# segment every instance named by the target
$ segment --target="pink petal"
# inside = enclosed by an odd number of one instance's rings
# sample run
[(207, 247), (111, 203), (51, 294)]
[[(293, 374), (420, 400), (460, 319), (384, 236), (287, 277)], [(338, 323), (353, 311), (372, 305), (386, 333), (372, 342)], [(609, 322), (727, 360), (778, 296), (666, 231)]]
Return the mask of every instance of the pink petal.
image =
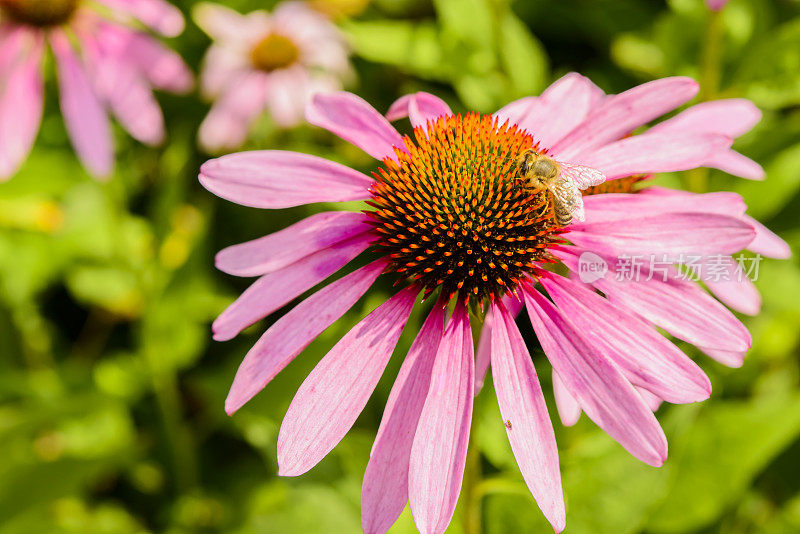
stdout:
[(633, 387), (613, 364), (606, 360), (603, 354), (585, 340), (580, 331), (575, 328), (550, 301), (531, 288), (524, 292), (526, 306), (538, 339), (554, 368), (572, 394), (589, 417), (634, 456), (644, 462), (657, 467), (662, 465), (667, 455), (667, 443), (663, 432), (653, 414)]
[[(475, 393), (476, 397), (481, 390), (491, 361), (491, 326), (493, 319), (492, 309), (488, 308), (480, 334), (476, 355)], [(523, 301), (510, 294), (506, 294), (501, 300), (503, 304), (512, 316), (517, 316), (524, 306)]]
[(238, 276), (257, 276), (283, 268), (311, 254), (373, 228), (368, 223), (370, 217), (360, 212), (333, 211), (315, 214), (297, 223), (275, 233), (250, 241), (229, 247), (219, 252), (216, 257), (216, 267), (223, 272)]
[(387, 263), (383, 260), (378, 260), (332, 283), (310, 296), (274, 323), (248, 352), (237, 372), (225, 403), (225, 410), (230, 416), (259, 392), (318, 336), (356, 303), (375, 281)]
[(425, 92), (418, 92), (412, 94), (404, 95), (394, 102), (386, 114), (386, 118), (391, 121), (395, 121), (408, 116), (413, 127), (425, 127), (428, 121), (435, 121), (438, 117), (449, 116), (453, 114), (449, 107), (444, 101), (433, 95)]
[(750, 216), (744, 215), (743, 219), (753, 226), (756, 232), (756, 237), (747, 247), (750, 251), (770, 258), (783, 259), (787, 259), (791, 257), (792, 253), (788, 244), (782, 239), (758, 221)]
[[(619, 220), (628, 220), (630, 225), (632, 219), (652, 216), (658, 214), (695, 212), (700, 213), (712, 213), (740, 217), (746, 211), (746, 204), (740, 195), (730, 192), (717, 192), (700, 194), (681, 192), (672, 195), (672, 190), (655, 187), (649, 187), (638, 193), (612, 193), (587, 196), (583, 198), (586, 214), (586, 223), (592, 223)], [(654, 193), (663, 189), (664, 193)]]
[[(648, 270), (643, 268), (638, 280), (616, 280), (611, 271), (604, 277), (594, 282), (595, 286), (603, 292), (610, 301), (619, 307), (628, 310), (661, 327), (674, 336), (698, 346), (741, 352), (748, 350), (752, 342), (749, 332), (735, 316), (693, 282), (677, 279), (671, 270), (665, 281), (659, 272), (648, 280)], [(577, 257), (578, 251), (554, 250), (554, 254), (572, 271), (579, 272)]]
[(413, 517), (418, 530), (423, 534), (441, 534), (446, 530), (452, 518), (461, 487), (465, 464), (473, 407), (474, 373), (473, 344), (468, 314), (465, 306), (459, 301), (438, 348), (433, 368), (430, 386), (415, 434), (411, 452), (409, 472), (409, 500)]
[(753, 283), (734, 259), (729, 256), (718, 256), (706, 259), (702, 267), (702, 280), (708, 288), (716, 297), (730, 308), (747, 315), (756, 316), (761, 310), (761, 296)]
[(179, 54), (161, 44), (159, 41), (146, 34), (138, 32), (132, 32), (124, 56), (137, 66), (153, 87), (175, 93), (183, 94), (188, 92), (194, 87), (194, 78), (191, 71)]
[(404, 361), (390, 394), (365, 473), (361, 495), (361, 514), (363, 531), (368, 534), (386, 533), (394, 523), (408, 502), (408, 476), (411, 451), (415, 433), (428, 391), (434, 362), (443, 333), (445, 308), (436, 304), (424, 324)]
[(654, 412), (658, 410), (663, 401), (659, 397), (655, 395), (651, 392), (641, 387), (633, 386), (648, 406), (650, 410)]
[(371, 196), (368, 190), (372, 183), (372, 179), (343, 165), (310, 155), (283, 151), (254, 151), (232, 154), (206, 162), (201, 168), (200, 181), (211, 192), (221, 197), (246, 206), (274, 209), (283, 208), (318, 202), (330, 202), (367, 199)]
[(41, 122), (43, 106), (43, 82), (41, 68), (43, 49), (43, 41), (40, 35), (20, 31), (14, 36), (1, 39), (4, 57), (4, 67), (0, 72), (0, 79), (4, 80), (0, 88), (0, 180), (6, 179), (14, 174), (26, 159), (32, 147)]
[(365, 250), (374, 238), (371, 234), (364, 233), (310, 255), (280, 270), (264, 275), (253, 284), (213, 322), (212, 328), (215, 340), (222, 341), (231, 339), (248, 326), (276, 311), (341, 268)]
[(682, 255), (695, 255), (731, 254), (745, 248), (755, 238), (755, 230), (747, 223), (735, 217), (710, 213), (667, 213), (634, 220), (635, 224), (625, 220), (590, 223), (576, 223), (570, 226), (569, 241), (600, 254), (610, 256), (633, 255), (677, 258)]
[(704, 372), (687, 356), (644, 321), (609, 302), (598, 294), (559, 276), (554, 275), (540, 280), (558, 307), (584, 335), (588, 342), (599, 348), (603, 348), (603, 354), (616, 364), (631, 383), (645, 388), (671, 403), (691, 403), (707, 399), (711, 392), (711, 384)]
[(183, 31), (185, 24), (183, 16), (179, 9), (164, 0), (97, 0), (112, 10), (126, 13), (134, 17), (155, 31), (169, 37), (179, 36)]
[(563, 425), (569, 427), (575, 425), (579, 419), (582, 411), (580, 406), (561, 380), (557, 373), (553, 370), (552, 375), (552, 379), (555, 399), (558, 412)]
[(528, 110), (517, 122), (520, 127), (528, 131), (545, 148), (554, 146), (582, 122), (599, 103), (604, 95), (602, 91), (586, 77), (573, 72), (564, 76), (548, 87)]
[(326, 129), (363, 150), (378, 160), (388, 157), (395, 158), (395, 148), (405, 151), (405, 145), (402, 138), (389, 121), (365, 101), (356, 95), (344, 91), (326, 94), (316, 94), (306, 108), (306, 118), (309, 123)]
[(518, 124), (526, 116), (528, 112), (538, 99), (538, 97), (528, 96), (511, 102), (493, 114), (500, 124), (507, 122), (511, 124)]
[(760, 121), (762, 113), (749, 99), (723, 99), (694, 105), (675, 116), (652, 127), (647, 133), (668, 131), (685, 135), (709, 133), (720, 134), (733, 138), (738, 137), (749, 131)]
[(83, 40), (85, 52), (97, 92), (110, 106), (112, 111), (124, 128), (135, 138), (141, 142), (153, 145), (160, 144), (165, 138), (164, 120), (160, 107), (153, 95), (150, 86), (141, 74), (123, 56), (103, 51), (93, 35), (85, 35)]
[(366, 404), (386, 366), (407, 321), (417, 295), (416, 288), (409, 288), (400, 292), (376, 309), (344, 336), (318, 364), (301, 385), (288, 410), (280, 428), (277, 446), (280, 476), (297, 476), (309, 470), (330, 452), (349, 430)]
[(252, 126), (255, 121), (264, 110), (265, 106), (268, 82), (268, 75), (261, 72), (248, 71), (243, 73), (228, 86), (218, 101), (214, 105), (200, 127), (198, 136), (201, 146), (211, 152), (237, 148), (245, 142)]
[(68, 134), (79, 157), (90, 173), (98, 177), (107, 177), (112, 171), (114, 160), (114, 153), (110, 125), (105, 111), (86, 75), (83, 67), (76, 56), (66, 35), (60, 30), (53, 30), (50, 34), (50, 42), (56, 59), (60, 90), (61, 108)]
[(236, 80), (250, 70), (251, 66), (250, 62), (235, 49), (212, 44), (208, 49), (202, 61), (200, 80), (201, 95), (208, 100), (215, 100)]
[(704, 166), (715, 168), (736, 176), (752, 180), (762, 180), (766, 177), (764, 170), (759, 164), (752, 160), (733, 150), (716, 152), (710, 159), (704, 163)]
[(639, 174), (646, 174), (687, 170), (701, 166), (715, 154), (730, 147), (732, 141), (729, 137), (713, 134), (706, 134), (694, 136), (669, 132), (652, 134), (648, 132), (611, 143), (596, 150), (589, 150), (571, 161), (602, 171), (608, 180)]
[(570, 161), (590, 150), (621, 138), (635, 129), (672, 110), (688, 101), (695, 96), (699, 88), (698, 84), (690, 78), (680, 77), (669, 77), (640, 85), (620, 94), (609, 97), (589, 114), (586, 119), (553, 147), (553, 152), (565, 161)]
[(565, 529), (566, 515), (559, 466), (558, 452), (553, 428), (535, 369), (524, 341), (514, 321), (514, 317), (500, 305), (492, 307), (496, 319), (492, 329), (492, 360), (493, 378), (499, 406), (511, 447), (525, 481), (540, 508), (557, 533)]
[(713, 359), (728, 367), (734, 368), (738, 368), (742, 367), (746, 353), (745, 352), (729, 351), (699, 347), (702, 352)]

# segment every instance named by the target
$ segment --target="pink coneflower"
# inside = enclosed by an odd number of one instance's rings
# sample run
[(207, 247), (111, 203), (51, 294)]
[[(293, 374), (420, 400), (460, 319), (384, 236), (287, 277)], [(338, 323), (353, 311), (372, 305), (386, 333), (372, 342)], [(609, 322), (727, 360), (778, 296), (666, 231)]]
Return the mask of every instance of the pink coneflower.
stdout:
[(50, 45), (56, 61), (62, 113), (70, 139), (78, 156), (88, 171), (96, 177), (106, 177), (112, 172), (114, 159), (113, 139), (107, 112), (111, 112), (132, 136), (143, 143), (158, 144), (164, 140), (164, 122), (160, 108), (152, 93), (153, 88), (185, 93), (193, 84), (192, 75), (179, 56), (142, 31), (135, 29), (136, 23), (143, 23), (163, 35), (174, 36), (182, 31), (184, 23), (182, 15), (176, 8), (161, 0), (98, 0), (99, 5), (81, 0), (0, 0), (0, 178), (8, 178), (16, 172), (28, 155), (38, 131), (43, 109), (43, 82), (42, 65), (45, 43)]
[[(658, 402), (689, 403), (707, 399), (712, 387), (702, 370), (652, 326), (656, 315), (688, 330), (680, 312), (702, 314), (703, 339), (690, 337), (710, 353), (740, 354), (749, 347), (749, 335), (734, 316), (696, 285), (629, 283), (624, 298), (602, 297), (583, 284), (547, 269), (558, 261), (573, 269), (578, 250), (596, 251), (597, 256), (624, 252), (729, 254), (757, 243), (773, 251), (776, 238), (744, 217), (741, 200), (726, 196), (714, 210), (691, 210), (706, 199), (648, 202), (656, 193), (632, 193), (642, 175), (710, 165), (736, 169), (756, 179), (755, 165), (729, 149), (742, 124), (733, 119), (722, 121), (703, 104), (638, 136), (626, 135), (693, 98), (698, 85), (688, 78), (666, 78), (608, 97), (585, 77), (570, 73), (536, 98), (521, 99), (492, 116), (454, 115), (443, 101), (423, 92), (401, 98), (386, 114), (391, 121), (409, 115), (415, 137), (401, 137), (388, 121), (359, 97), (346, 93), (316, 95), (306, 110), (307, 119), (363, 149), (380, 162), (370, 177), (336, 163), (305, 154), (269, 150), (230, 155), (205, 163), (199, 180), (218, 196), (248, 206), (275, 209), (319, 202), (365, 200), (371, 208), (363, 212), (325, 212), (310, 217), (282, 231), (220, 251), (216, 266), (229, 274), (260, 277), (213, 325), (215, 340), (227, 340), (309, 290), (368, 250), (378, 258), (318, 290), (273, 324), (244, 358), (225, 404), (230, 415), (261, 390), (314, 339), (353, 306), (381, 274), (404, 287), (365, 318), (333, 347), (301, 385), (284, 419), (278, 438), (279, 474), (293, 477), (309, 470), (338, 443), (354, 423), (378, 381), (420, 294), (434, 303), (405, 360), (390, 395), (366, 471), (362, 491), (362, 522), (365, 533), (386, 532), (408, 502), (420, 532), (444, 532), (451, 519), (462, 483), (476, 381), (490, 364), (506, 432), (524, 479), (547, 519), (560, 532), (566, 523), (555, 436), (534, 365), (513, 317), (525, 305), (538, 338), (557, 376), (559, 405), (578, 407), (634, 456), (651, 465), (661, 465), (667, 455), (667, 441), (652, 410)], [(561, 162), (590, 165), (611, 180), (587, 192), (585, 220), (562, 228), (554, 220), (551, 194), (522, 187), (514, 162), (520, 153), (533, 147)], [(598, 222), (602, 207), (592, 205), (595, 198), (643, 203)], [(475, 359), (470, 324), (485, 312), (488, 322)], [(741, 107), (750, 114), (752, 106), (729, 100), (723, 119)], [(668, 309), (680, 296), (686, 300), (679, 313)]]
[(195, 21), (214, 41), (206, 54), (201, 80), (204, 95), (215, 102), (209, 114), (202, 124), (199, 135), (201, 145), (209, 151), (236, 148), (243, 144), (254, 121), (267, 109), (276, 124), (282, 127), (293, 127), (302, 121), (306, 103), (313, 93), (341, 89), (341, 81), (350, 71), (347, 50), (342, 36), (336, 27), (320, 13), (299, 2), (287, 2), (279, 5), (271, 14), (260, 10), (244, 15), (217, 4), (203, 3), (195, 9)]

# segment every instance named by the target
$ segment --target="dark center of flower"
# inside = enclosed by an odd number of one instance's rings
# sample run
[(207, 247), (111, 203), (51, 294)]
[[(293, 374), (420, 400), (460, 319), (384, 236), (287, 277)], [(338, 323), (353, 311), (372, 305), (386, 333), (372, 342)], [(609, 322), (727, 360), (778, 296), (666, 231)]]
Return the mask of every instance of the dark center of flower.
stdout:
[(76, 10), (78, 4), (78, 0), (0, 0), (3, 12), (8, 14), (12, 19), (24, 24), (42, 27), (46, 27), (60, 25), (68, 21)]
[(459, 298), (479, 304), (498, 298), (535, 272), (540, 263), (553, 261), (546, 249), (559, 240), (559, 228), (554, 222), (546, 191), (530, 192), (516, 175), (515, 160), (520, 153), (534, 145), (533, 138), (515, 126), (499, 125), (493, 117), (469, 114), (440, 119), (414, 131), (416, 143), (406, 136), (405, 142), (408, 153), (397, 151), (398, 162), (388, 157), (374, 175), (373, 198), (367, 203), (376, 209), (369, 212), (382, 239), (375, 246), (391, 259), (391, 270), (401, 275), (406, 282), (423, 285), (426, 297), (439, 287), (446, 299), (459, 294)]
[(299, 50), (293, 41), (282, 35), (277, 33), (273, 33), (268, 35), (256, 44), (251, 53), (251, 58), (254, 66), (259, 69), (268, 72), (287, 67), (296, 62), (299, 56)]

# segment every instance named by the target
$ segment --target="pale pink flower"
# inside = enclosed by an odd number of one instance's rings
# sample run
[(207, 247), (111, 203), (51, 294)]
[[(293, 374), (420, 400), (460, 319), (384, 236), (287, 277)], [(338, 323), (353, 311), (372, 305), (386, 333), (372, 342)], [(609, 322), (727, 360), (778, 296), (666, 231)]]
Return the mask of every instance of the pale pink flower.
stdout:
[[(576, 254), (586, 250), (605, 256), (631, 251), (675, 255), (682, 252), (729, 255), (744, 248), (785, 255), (785, 243), (745, 215), (742, 199), (729, 193), (699, 195), (655, 189), (632, 194), (636, 176), (710, 165), (758, 178), (757, 165), (729, 149), (733, 138), (759, 118), (751, 104), (738, 100), (696, 106), (642, 134), (626, 137), (633, 131), (692, 99), (698, 84), (687, 78), (664, 78), (610, 97), (581, 75), (568, 74), (540, 95), (511, 103), (493, 117), (453, 116), (445, 102), (425, 92), (403, 97), (388, 110), (388, 120), (410, 117), (416, 139), (400, 136), (387, 119), (354, 94), (317, 94), (307, 108), (307, 119), (359, 147), (380, 161), (372, 177), (316, 156), (280, 151), (244, 152), (209, 161), (201, 168), (200, 181), (213, 193), (246, 206), (275, 209), (320, 202), (365, 200), (372, 208), (364, 212), (323, 212), (279, 232), (225, 249), (217, 255), (217, 268), (232, 275), (261, 277), (213, 323), (214, 339), (226, 340), (294, 300), (370, 249), (378, 258), (318, 290), (274, 323), (245, 356), (225, 404), (230, 415), (255, 395), (321, 333), (352, 307), (382, 273), (406, 286), (371, 313), (338, 342), (302, 383), (283, 421), (278, 438), (279, 474), (292, 477), (308, 471), (336, 446), (357, 419), (382, 374), (420, 292), (437, 298), (407, 355), (390, 394), (367, 467), (362, 490), (362, 522), (365, 533), (386, 532), (409, 502), (419, 531), (443, 533), (452, 518), (462, 482), (475, 393), (489, 365), (510, 444), (529, 489), (556, 532), (565, 528), (565, 509), (554, 432), (534, 365), (513, 318), (525, 306), (539, 341), (555, 372), (555, 395), (561, 415), (571, 423), (583, 411), (634, 456), (651, 465), (660, 466), (667, 456), (667, 441), (653, 411), (661, 401), (689, 403), (707, 399), (712, 388), (705, 373), (652, 325), (695, 343), (711, 355), (736, 363), (751, 344), (748, 332), (732, 314), (693, 282), (645, 281), (617, 287), (603, 277), (595, 282), (605, 297), (584, 284), (546, 270), (550, 262), (560, 261), (574, 271)], [(536, 144), (559, 161), (588, 164), (602, 171), (611, 179), (586, 196), (586, 221), (561, 228), (553, 221), (546, 192), (533, 194), (520, 186), (512, 164), (517, 153)], [(488, 305), (486, 321), (475, 358), (468, 305)], [(721, 291), (753, 308), (750, 288), (727, 288)], [(457, 300), (449, 320), (445, 305)]]
[(113, 138), (108, 117), (109, 111), (133, 137), (144, 143), (153, 145), (161, 143), (165, 136), (162, 112), (152, 93), (153, 88), (174, 92), (187, 92), (193, 85), (192, 75), (179, 56), (136, 27), (141, 22), (162, 35), (173, 36), (182, 32), (184, 23), (181, 13), (164, 0), (98, 0), (98, 4), (77, 0), (0, 0), (0, 179), (7, 178), (16, 172), (29, 154), (41, 122), (43, 105), (43, 83), (42, 62), (46, 43), (52, 49), (56, 65), (61, 107), (68, 134), (78, 156), (90, 174), (100, 178), (106, 177), (112, 172), (114, 160)]
[(728, 0), (706, 0), (706, 4), (709, 9), (713, 11), (720, 11), (728, 2)]
[(214, 101), (213, 107), (201, 126), (199, 137), (202, 146), (211, 151), (236, 148), (243, 144), (255, 120), (267, 109), (276, 124), (282, 127), (291, 127), (301, 123), (306, 103), (313, 93), (341, 89), (342, 79), (350, 73), (348, 52), (341, 34), (333, 23), (301, 2), (287, 2), (278, 5), (271, 14), (261, 10), (242, 15), (221, 5), (205, 3), (195, 9), (195, 22), (214, 40), (205, 57), (201, 79), (202, 91), (207, 98)]

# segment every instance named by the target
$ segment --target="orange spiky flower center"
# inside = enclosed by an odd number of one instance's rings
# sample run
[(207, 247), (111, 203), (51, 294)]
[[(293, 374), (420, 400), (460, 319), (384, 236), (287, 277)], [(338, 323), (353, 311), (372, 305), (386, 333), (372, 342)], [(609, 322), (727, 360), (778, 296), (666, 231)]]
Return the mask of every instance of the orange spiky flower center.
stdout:
[(78, 6), (78, 0), (1, 0), (0, 5), (5, 13), (18, 22), (34, 26), (43, 27), (57, 26), (67, 22), (75, 12)]
[(399, 274), (404, 282), (422, 285), (426, 297), (439, 288), (446, 300), (458, 295), (463, 300), (481, 305), (515, 289), (524, 278), (534, 276), (541, 263), (553, 261), (547, 249), (558, 241), (561, 229), (555, 224), (546, 191), (530, 191), (517, 175), (515, 160), (520, 153), (534, 146), (533, 137), (513, 125), (500, 124), (492, 116), (468, 115), (440, 118), (414, 130), (415, 143), (409, 136), (405, 137), (406, 152), (396, 149), (397, 160), (387, 157), (376, 173), (370, 204), (376, 210), (368, 212), (381, 238), (375, 246), (392, 260), (388, 270)]

